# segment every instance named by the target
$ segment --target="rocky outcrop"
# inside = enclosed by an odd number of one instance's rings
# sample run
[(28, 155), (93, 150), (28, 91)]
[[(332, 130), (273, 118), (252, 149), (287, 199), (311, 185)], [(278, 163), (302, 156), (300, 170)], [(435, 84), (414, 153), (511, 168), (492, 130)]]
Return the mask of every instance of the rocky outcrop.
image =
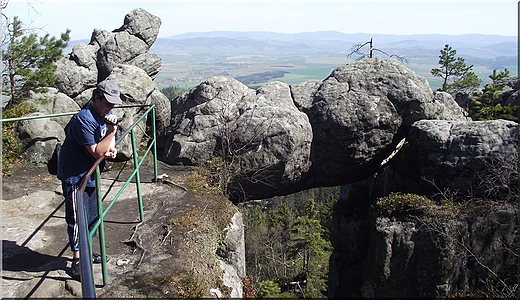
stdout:
[(370, 220), (371, 224), (368, 245), (368, 254), (365, 261), (361, 285), (361, 295), (365, 298), (395, 297), (432, 298), (453, 298), (457, 293), (482, 284), (479, 279), (484, 280), (489, 274), (486, 268), (490, 268), (495, 273), (501, 273), (516, 262), (516, 256), (509, 250), (514, 249), (518, 211), (509, 207), (497, 208), (480, 216), (464, 218), (452, 218), (427, 222), (407, 221), (378, 217)]
[[(34, 93), (31, 99), (42, 113), (49, 114), (77, 111), (89, 102), (97, 82), (103, 79), (108, 78), (117, 83), (121, 89), (123, 97), (123, 106), (114, 108), (114, 114), (125, 117), (118, 128), (117, 136), (142, 117), (143, 105), (155, 104), (156, 128), (155, 135), (165, 135), (170, 129), (171, 107), (169, 99), (159, 91), (153, 80), (160, 70), (161, 60), (159, 56), (148, 52), (157, 37), (161, 23), (159, 18), (142, 9), (136, 9), (126, 15), (123, 26), (111, 32), (100, 29), (94, 29), (89, 45), (79, 44), (57, 62), (57, 88), (50, 88), (48, 93)], [(161, 268), (156, 266), (157, 262), (170, 272), (170, 266), (183, 266), (184, 273), (194, 272), (203, 287), (201, 291), (203, 297), (210, 294), (210, 290), (214, 290), (227, 297), (240, 298), (242, 294), (242, 283), (241, 278), (245, 276), (245, 250), (242, 218), (240, 214), (224, 216), (222, 212), (237, 211), (227, 200), (217, 208), (212, 208), (216, 201), (211, 197), (209, 210), (216, 215), (204, 214), (207, 219), (201, 222), (207, 224), (205, 232), (189, 235), (206, 240), (203, 247), (199, 240), (185, 242), (188, 250), (176, 249), (180, 253), (190, 251), (197, 253), (196, 258), (190, 261), (194, 266), (185, 263), (188, 255), (182, 255), (172, 258), (171, 250), (166, 251), (162, 244), (156, 247), (156, 230), (162, 231), (168, 219), (158, 225), (152, 228), (152, 233), (146, 234), (150, 239), (144, 241), (144, 247), (150, 247), (152, 260), (149, 268), (153, 274)], [(37, 164), (44, 164), (50, 160), (57, 143), (62, 142), (65, 137), (64, 129), (71, 116), (48, 119), (39, 119), (19, 122), (17, 127), (18, 135), (26, 148), (24, 155), (28, 161)], [(118, 144), (118, 159), (127, 160), (133, 156), (130, 134)], [(153, 133), (147, 119), (142, 119), (136, 128), (136, 144), (139, 145), (144, 135)], [(103, 291), (109, 294), (118, 292), (117, 288), (109, 287)], [(219, 224), (230, 223), (223, 235)], [(70, 288), (77, 297), (82, 293), (77, 288)], [(127, 298), (133, 292), (124, 291), (120, 295)], [(130, 275), (126, 274), (117, 277), (122, 281)], [(137, 270), (134, 276), (147, 276)], [(190, 290), (177, 292), (190, 296)], [(166, 211), (175, 207), (170, 207), (161, 211), (166, 217)], [(146, 228), (149, 222), (143, 222), (141, 228)], [(177, 274), (183, 272), (177, 267)], [(217, 243), (221, 251), (216, 251)], [(170, 258), (169, 262), (161, 261)], [(141, 267), (147, 264), (146, 260)]]
[(273, 188), (281, 190), (301, 180), (303, 175), (309, 170), (310, 164), (309, 158), (312, 139), (312, 130), (306, 115), (298, 110), (293, 103), (288, 85), (280, 82), (270, 83), (257, 90), (251, 89), (231, 77), (214, 77), (201, 84), (189, 94), (178, 100), (173, 112), (172, 127), (173, 134), (165, 149), (163, 161), (170, 163), (200, 164), (213, 157), (220, 156), (233, 161), (230, 165), (230, 192), (235, 188), (241, 192), (245, 191), (249, 197), (261, 197), (273, 192)]
[(391, 218), (385, 217), (368, 208), (373, 201), (366, 195), (372, 193), (374, 187), (372, 182), (363, 187), (359, 184), (342, 190), (342, 195), (335, 209), (331, 234), (331, 241), (334, 247), (334, 251), (330, 258), (329, 277), (329, 298), (359, 297), (368, 298), (451, 298), (498, 279), (492, 274), (503, 276), (514, 276), (517, 270), (510, 267), (517, 265), (518, 241), (518, 207), (514, 205), (489, 203), (468, 205), (457, 213), (453, 208), (444, 208), (449, 216), (445, 216), (441, 213), (422, 219), (418, 216)]
[[(26, 161), (36, 164), (46, 164), (51, 158), (57, 143), (63, 141), (65, 137), (65, 134), (62, 127), (56, 122), (47, 118), (43, 119), (26, 120), (18, 122), (16, 129), (18, 137), (22, 143), (24, 150), (22, 155)], [(38, 112), (28, 115), (31, 116), (43, 115), (44, 114)]]
[[(223, 280), (223, 284), (231, 289), (230, 296), (232, 298), (243, 298), (243, 284), (241, 279), (246, 277), (245, 252), (244, 227), (243, 217), (241, 213), (237, 212), (232, 216), (230, 225), (225, 228), (226, 234), (223, 245), (217, 250), (217, 254), (222, 258), (220, 265), (222, 270), (224, 270)], [(216, 289), (215, 292), (221, 299), (222, 292)]]
[[(142, 116), (143, 109), (134, 105), (156, 105), (156, 130), (159, 135), (164, 134), (169, 130), (171, 111), (170, 102), (165, 95), (160, 92), (153, 80), (160, 70), (161, 60), (159, 55), (148, 53), (151, 45), (155, 42), (162, 20), (143, 9), (137, 8), (126, 15), (123, 26), (111, 32), (100, 29), (95, 29), (88, 45), (82, 43), (75, 45), (71, 52), (65, 55), (57, 62), (56, 77), (56, 89), (51, 88), (49, 92), (41, 94), (33, 94), (32, 99), (51, 99), (52, 104), (37, 105), (42, 113), (56, 113), (77, 111), (89, 102), (97, 82), (108, 77), (119, 85), (124, 96), (123, 106), (134, 106), (128, 108), (114, 108), (114, 114), (125, 117), (117, 130), (121, 133)], [(120, 141), (118, 159), (127, 160), (132, 156), (130, 136)], [(71, 117), (60, 117), (57, 121), (64, 128)], [(139, 144), (145, 132), (139, 132), (136, 136), (136, 142)], [(43, 157), (52, 157), (47, 148), (37, 150), (44, 151)], [(146, 128), (146, 118), (140, 124), (140, 128)], [(44, 134), (38, 138), (47, 138)], [(32, 101), (36, 103), (42, 103), (42, 101)], [(72, 100), (76, 105), (70, 104)]]
[(312, 106), (306, 111), (313, 128), (314, 136), (312, 153), (313, 177), (316, 181), (315, 186), (333, 186), (361, 180), (376, 172), (381, 164), (404, 136), (408, 127), (414, 122), (421, 119), (433, 119), (462, 120), (467, 119), (460, 107), (455, 104), (447, 105), (448, 94), (434, 95), (425, 78), (416, 74), (399, 62), (391, 60), (370, 59), (348, 64), (335, 69), (313, 94)]
[(171, 163), (199, 164), (215, 156), (220, 156), (231, 165), (235, 166), (229, 179), (230, 191), (239, 190), (241, 194), (231, 194), (234, 199), (260, 199), (314, 187), (341, 185), (361, 180), (376, 172), (398, 146), (414, 121), (426, 119), (467, 120), (467, 116), (449, 94), (432, 92), (425, 78), (418, 75), (400, 63), (392, 60), (370, 59), (338, 67), (325, 81), (311, 81), (292, 86), (277, 82), (267, 84), (255, 91), (228, 77), (215, 77), (203, 83), (173, 104), (172, 135), (164, 151), (164, 161)]
[[(272, 82), (254, 90), (230, 77), (212, 77), (171, 103), (152, 82), (160, 69), (160, 58), (148, 52), (156, 38), (161, 21), (141, 8), (126, 15), (123, 27), (111, 32), (96, 28), (88, 45), (78, 44), (57, 63), (57, 89), (33, 97), (51, 101), (39, 101), (42, 112), (55, 113), (68, 109), (79, 109), (89, 101), (96, 83), (108, 77), (121, 87), (126, 108), (115, 108), (115, 114), (125, 116), (119, 130), (123, 131), (140, 118), (141, 108), (133, 106), (156, 104), (157, 132), (165, 141), (159, 159), (169, 164), (201, 165), (218, 156), (224, 161), (220, 179), (233, 201), (261, 199), (315, 187), (344, 185), (342, 198), (335, 208), (331, 238), (334, 248), (330, 266), (329, 297), (450, 297), (474, 282), (480, 271), (467, 269), (477, 260), (495, 267), (494, 272), (511, 263), (511, 256), (491, 257), (492, 253), (512, 247), (517, 211), (504, 206), (488, 214), (459, 218), (444, 219), (442, 223), (418, 223), (414, 220), (389, 219), (370, 209), (376, 198), (394, 191), (405, 191), (429, 195), (449, 190), (456, 197), (498, 195), (514, 190), (518, 183), (518, 171), (513, 168), (497, 177), (493, 170), (517, 164), (518, 124), (505, 121), (472, 122), (449, 94), (431, 90), (426, 80), (395, 60), (367, 59), (338, 67), (324, 81), (314, 80), (291, 86), (280, 82)], [(212, 286), (213, 293), (239, 298), (241, 294), (241, 278), (245, 273), (241, 252), (240, 222), (235, 214), (225, 243), (216, 250), (219, 256), (209, 268), (215, 269), (217, 259), (226, 292)], [(63, 140), (63, 128), (66, 118), (53, 120), (20, 122), (17, 129), (30, 161), (38, 163), (49, 159), (56, 142)], [(120, 160), (132, 157), (130, 138), (126, 138), (118, 146)], [(500, 99), (513, 104), (518, 98), (518, 92), (512, 86)], [(140, 128), (147, 128), (147, 120), (141, 120)], [(157, 243), (157, 237), (149, 235), (150, 243)], [(464, 255), (459, 254), (462, 239)], [(495, 242), (503, 238), (503, 247)]]
[[(478, 197), (494, 196), (498, 193), (515, 188), (518, 184), (518, 174), (514, 175), (518, 161), (518, 124), (512, 121), (498, 120), (470, 122), (429, 120), (421, 120), (413, 124), (407, 137), (409, 144), (401, 155), (402, 162), (395, 166), (396, 171), (395, 178), (402, 178), (406, 181), (400, 184), (401, 191), (406, 186), (411, 189), (422, 194), (432, 194), (440, 192), (433, 185), (447, 189), (457, 194)], [(409, 180), (414, 180), (416, 184), (411, 185)]]
[(416, 217), (387, 218), (372, 209), (377, 198), (395, 192), (407, 192), (430, 196), (433, 200), (437, 194), (454, 201), (477, 197), (481, 199), (498, 199), (518, 194), (518, 124), (510, 121), (498, 120), (481, 122), (461, 121), (423, 120), (413, 123), (405, 140), (409, 141), (381, 172), (365, 180), (342, 187), (340, 199), (334, 210), (331, 239), (334, 249), (330, 262), (329, 297), (453, 297), (458, 293), (481, 284), (480, 280), (491, 274), (486, 267), (496, 274), (508, 273), (508, 266), (515, 265), (518, 251), (518, 207), (510, 203), (498, 203), (487, 201), (444, 208), (445, 212), (434, 215), (427, 219)]

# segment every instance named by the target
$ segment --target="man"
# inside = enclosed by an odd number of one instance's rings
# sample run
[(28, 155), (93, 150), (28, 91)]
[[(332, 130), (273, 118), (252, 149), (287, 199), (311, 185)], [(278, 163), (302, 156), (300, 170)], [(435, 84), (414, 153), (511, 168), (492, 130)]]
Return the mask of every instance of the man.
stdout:
[[(115, 83), (107, 79), (99, 83), (95, 89), (90, 103), (73, 117), (68, 124), (66, 137), (60, 150), (58, 162), (58, 172), (57, 176), (62, 182), (63, 193), (65, 198), (67, 232), (73, 256), (71, 271), (73, 277), (79, 278), (80, 272), (79, 260), (78, 229), (74, 198), (84, 176), (99, 157), (115, 158), (117, 154), (115, 146), (115, 137), (117, 117), (111, 113), (114, 106), (122, 103), (120, 96), (120, 89)], [(98, 212), (94, 173), (88, 179), (83, 196), (89, 227), (98, 220)], [(99, 254), (93, 254), (93, 261), (97, 263), (102, 262)]]

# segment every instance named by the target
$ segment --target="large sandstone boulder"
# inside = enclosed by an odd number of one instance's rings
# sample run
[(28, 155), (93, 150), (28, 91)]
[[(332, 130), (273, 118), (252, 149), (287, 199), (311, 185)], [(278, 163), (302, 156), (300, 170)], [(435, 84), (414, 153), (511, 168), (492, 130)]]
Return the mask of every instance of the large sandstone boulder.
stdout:
[(146, 45), (150, 48), (156, 40), (158, 35), (161, 22), (160, 18), (151, 14), (145, 10), (141, 8), (137, 8), (132, 11), (125, 16), (124, 21), (124, 25), (116, 31), (118, 32), (125, 31), (132, 35), (133, 35), (144, 41)]
[[(156, 131), (158, 135), (165, 134), (169, 131), (171, 108), (169, 101), (165, 95), (161, 93), (153, 82), (153, 78), (159, 73), (161, 62), (160, 56), (148, 52), (157, 37), (161, 23), (161, 19), (140, 8), (128, 13), (125, 17), (123, 26), (111, 32), (101, 29), (94, 29), (89, 45), (81, 44), (75, 45), (71, 52), (57, 62), (57, 85), (59, 92), (73, 98), (80, 108), (84, 107), (91, 100), (93, 91), (100, 80), (108, 78), (119, 84), (124, 99), (123, 106), (133, 106), (131, 107), (113, 109), (116, 115), (125, 117), (119, 128), (119, 135), (142, 116), (143, 108), (135, 106), (156, 104)], [(128, 135), (118, 146), (119, 150), (118, 159), (128, 160), (132, 155), (132, 144)], [(147, 118), (141, 121), (136, 133), (137, 146), (146, 134), (151, 136), (152, 132), (147, 132)]]
[(84, 90), (90, 87), (94, 87), (97, 83), (97, 68), (95, 64), (96, 48), (92, 46), (83, 44), (77, 44), (72, 50), (72, 52), (64, 56), (56, 62), (57, 67), (55, 72), (56, 76), (56, 85), (60, 92), (61, 92), (72, 98), (74, 98)]
[[(17, 123), (16, 130), (18, 137), (22, 143), (24, 149), (23, 156), (26, 161), (39, 165), (46, 164), (51, 158), (57, 143), (62, 142), (65, 138), (65, 133), (62, 127), (58, 123), (47, 118), (39, 118), (41, 119), (36, 119), (20, 121)], [(38, 112), (27, 116), (31, 116), (44, 115)]]
[[(54, 114), (70, 113), (79, 111), (80, 109), (79, 105), (72, 99), (63, 93), (54, 88), (48, 88), (48, 91), (43, 93), (36, 93), (31, 91), (30, 94), (29, 100), (35, 107), (39, 112), (45, 115)], [(72, 114), (67, 116), (55, 117), (49, 119), (56, 122), (64, 128), (68, 123), (72, 117)]]
[(149, 54), (148, 51), (155, 41), (157, 37), (161, 23), (161, 19), (140, 8), (138, 8), (125, 15), (124, 24), (121, 28), (114, 30), (113, 34), (100, 47), (97, 53), (97, 63), (99, 74), (101, 80), (107, 77), (115, 66), (119, 64), (131, 64), (139, 67), (143, 67), (151, 77), (158, 75), (161, 63), (161, 58), (157, 55)]
[[(108, 78), (119, 85), (123, 98), (123, 103), (121, 108), (115, 107), (112, 111), (119, 117), (124, 117), (118, 128), (118, 132), (115, 138), (127, 129), (142, 116), (148, 105), (156, 104), (156, 124), (158, 132), (165, 132), (165, 125), (169, 123), (170, 112), (169, 101), (159, 90), (145, 71), (135, 66), (121, 64), (114, 67)], [(129, 135), (122, 139), (118, 145), (118, 159), (126, 160), (133, 156), (132, 147), (131, 136)], [(136, 139), (136, 144), (139, 145), (144, 135), (146, 135), (147, 122), (147, 118), (143, 118), (134, 130)]]
[[(402, 64), (393, 60), (370, 59), (338, 67), (325, 81), (310, 81), (289, 87), (280, 83), (270, 83), (254, 91), (235, 81), (224, 77), (213, 78), (192, 90), (190, 94), (176, 99), (172, 105), (172, 135), (165, 150), (164, 159), (167, 163), (199, 164), (215, 156), (223, 156), (226, 161), (241, 162), (235, 171), (239, 176), (230, 176), (229, 187), (243, 191), (249, 198), (266, 198), (312, 187), (341, 185), (361, 180), (377, 172), (402, 145), (407, 131), (413, 122), (423, 119), (468, 120), (466, 115), (449, 94), (432, 92), (425, 78), (416, 74)], [(312, 140), (312, 147), (309, 153), (308, 145)]]
[[(421, 119), (467, 120), (465, 114), (446, 93), (434, 95), (426, 79), (395, 60), (369, 59), (338, 67), (314, 92), (306, 93), (314, 96), (312, 104), (306, 111), (314, 131), (312, 155), (313, 169), (313, 177), (316, 181), (315, 186), (333, 186), (361, 180), (374, 173), (405, 135), (407, 128), (414, 122)], [(318, 86), (314, 83), (311, 87)]]
[(481, 121), (461, 121), (421, 120), (413, 124), (407, 137), (409, 144), (400, 155), (401, 162), (396, 163), (394, 177), (401, 190), (405, 188), (411, 191), (423, 194), (432, 194), (440, 192), (439, 189), (448, 190), (454, 194), (480, 197), (494, 195), (498, 193), (513, 189), (518, 186), (518, 124), (512, 121), (501, 120)]
[(97, 65), (99, 72), (100, 79), (105, 79), (111, 73), (113, 68), (118, 64), (121, 64), (132, 60), (148, 51), (148, 47), (145, 42), (137, 37), (132, 35), (127, 32), (118, 32), (113, 34), (111, 38), (99, 49), (97, 56)]
[(148, 52), (151, 46), (155, 42), (161, 23), (161, 19), (139, 8), (132, 11), (125, 16), (124, 23), (122, 27), (111, 32), (101, 29), (94, 29), (88, 46), (81, 43), (74, 46), (71, 52), (66, 55), (57, 62), (57, 68), (56, 72), (57, 78), (56, 84), (59, 90), (72, 98), (79, 97), (77, 101), (81, 107), (86, 103), (91, 95), (91, 89), (95, 87), (98, 82), (108, 77), (116, 65), (125, 64), (136, 66), (142, 69), (153, 79), (160, 72), (161, 60), (159, 56)]

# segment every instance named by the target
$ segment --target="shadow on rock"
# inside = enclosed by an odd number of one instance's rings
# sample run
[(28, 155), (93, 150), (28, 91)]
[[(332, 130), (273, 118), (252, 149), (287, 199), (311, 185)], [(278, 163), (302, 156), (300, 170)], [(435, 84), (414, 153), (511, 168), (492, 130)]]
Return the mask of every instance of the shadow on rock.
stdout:
[(61, 270), (67, 270), (66, 266), (68, 258), (64, 257), (58, 257), (40, 253), (32, 250), (27, 247), (18, 245), (14, 241), (2, 240), (2, 270), (13, 271), (27, 271), (31, 272)]

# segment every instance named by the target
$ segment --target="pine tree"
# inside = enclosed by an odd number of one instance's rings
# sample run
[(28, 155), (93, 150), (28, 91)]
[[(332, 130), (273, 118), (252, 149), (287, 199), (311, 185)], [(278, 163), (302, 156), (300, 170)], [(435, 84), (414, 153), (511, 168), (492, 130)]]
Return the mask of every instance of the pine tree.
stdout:
[(518, 122), (518, 105), (502, 105), (499, 100), (500, 93), (506, 84), (500, 80), (509, 78), (510, 74), (509, 70), (505, 69), (497, 73), (497, 69), (494, 69), (492, 74), (488, 76), (492, 81), (483, 88), (481, 95), (472, 99), (471, 105), (469, 109), (469, 112), (473, 120), (483, 120), (504, 119)]
[[(441, 53), (439, 61), (441, 68), (435, 68), (431, 70), (431, 74), (436, 77), (440, 77), (444, 80), (440, 90), (451, 94), (455, 94), (459, 92), (471, 90), (479, 87), (481, 82), (476, 74), (472, 71), (473, 65), (468, 66), (463, 57), (456, 57), (456, 51), (447, 43), (444, 48), (440, 51)], [(449, 83), (451, 79), (454, 79), (452, 83)]]
[(23, 28), (23, 24), (16, 16), (7, 28), (8, 36), (8, 44), (6, 50), (2, 49), (2, 59), (4, 66), (2, 74), (3, 86), (2, 94), (10, 99), (8, 107), (13, 106), (21, 102), (28, 94), (30, 90), (37, 91), (44, 91), (46, 87), (53, 86), (56, 80), (55, 72), (56, 68), (55, 62), (62, 56), (62, 50), (66, 47), (70, 37), (70, 29), (61, 34), (61, 38), (51, 37), (48, 33), (41, 37), (34, 33), (28, 33), (28, 30)]
[(304, 210), (300, 212), (301, 216), (298, 216), (292, 227), (291, 234), (291, 245), (290, 250), (292, 257), (296, 262), (295, 266), (300, 267), (295, 272), (298, 278), (305, 279), (306, 283), (304, 286), (305, 297), (318, 298), (324, 297), (323, 292), (327, 291), (327, 279), (324, 275), (328, 273), (328, 260), (330, 253), (331, 244), (323, 238), (323, 229), (317, 217), (318, 212), (315, 206), (315, 201), (312, 197), (305, 200)]

